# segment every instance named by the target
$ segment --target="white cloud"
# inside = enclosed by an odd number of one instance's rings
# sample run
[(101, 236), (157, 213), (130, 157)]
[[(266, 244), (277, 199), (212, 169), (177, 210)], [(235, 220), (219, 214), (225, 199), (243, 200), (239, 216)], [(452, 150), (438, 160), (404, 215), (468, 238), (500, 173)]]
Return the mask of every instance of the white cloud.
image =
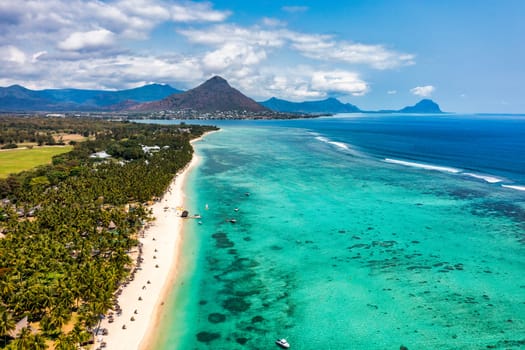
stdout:
[[(64, 40), (72, 33), (84, 33), (98, 30), (102, 28), (114, 33), (117, 38), (145, 40), (155, 27), (167, 21), (183, 23), (196, 23), (217, 22), (225, 20), (231, 13), (227, 11), (221, 11), (213, 9), (212, 4), (207, 2), (178, 1), (174, 4), (165, 0), (110, 0), (106, 1), (60, 0), (32, 1), (12, 1), (0, 0), (0, 45), (20, 41), (29, 41), (34, 45), (42, 45), (55, 46)], [(35, 49), (48, 49), (43, 46)]]
[(278, 30), (263, 30), (258, 27), (249, 28), (245, 28), (233, 25), (223, 24), (198, 30), (196, 29), (181, 29), (178, 32), (186, 37), (188, 41), (195, 43), (207, 45), (219, 46), (227, 43), (236, 42), (248, 45), (257, 45), (267, 47), (279, 47), (285, 44), (285, 40)]
[(181, 22), (219, 22), (223, 21), (230, 16), (231, 12), (229, 11), (218, 11), (212, 9), (212, 4), (207, 2), (200, 3), (192, 2), (184, 2), (180, 4), (176, 4), (172, 5), (171, 10), (171, 16), (174, 21)]
[(368, 65), (376, 69), (389, 69), (401, 66), (414, 64), (414, 56), (410, 54), (405, 54), (390, 50), (380, 45), (355, 44), (336, 40), (332, 35), (308, 34), (282, 29), (262, 29), (257, 26), (246, 28), (230, 25), (218, 25), (209, 28), (199, 29), (183, 29), (178, 31), (191, 42), (207, 45), (223, 45), (230, 42), (241, 42), (245, 45), (256, 45), (271, 48), (283, 47), (294, 50), (303, 56), (321, 61), (335, 61), (347, 64), (359, 64)]
[[(122, 0), (117, 2), (112, 6), (109, 7), (118, 18), (122, 15), (130, 17), (143, 18), (160, 21), (166, 20), (170, 18), (170, 8), (161, 2), (148, 0)], [(103, 6), (105, 4), (98, 4)]]
[[(19, 84), (32, 89), (59, 88), (104, 89), (119, 89), (135, 87), (146, 81), (162, 82), (169, 83), (178, 88), (188, 88), (193, 87), (202, 82), (205, 76), (198, 59), (176, 55), (164, 56), (118, 54), (111, 57), (96, 56), (86, 60), (60, 60), (46, 55), (34, 62), (28, 62), (22, 65), (0, 64), (0, 75), (6, 79), (0, 79), (0, 86)], [(4, 73), (9, 68), (9, 74)]]
[(25, 53), (18, 48), (12, 45), (6, 45), (8, 46), (4, 46), (0, 47), (0, 60), (13, 63), (20, 64), (24, 64), (26, 60), (26, 56)]
[(410, 92), (416, 96), (427, 97), (431, 96), (431, 94), (435, 91), (435, 87), (430, 85), (426, 85), (428, 86), (420, 86), (410, 89)]
[(115, 37), (114, 33), (105, 29), (96, 30), (85, 32), (75, 32), (71, 34), (63, 41), (58, 44), (57, 47), (62, 50), (67, 51), (94, 50), (102, 48), (106, 48), (112, 45), (114, 41)]
[[(262, 99), (267, 99), (273, 96), (277, 96), (281, 98), (297, 101), (302, 101), (306, 100), (319, 99), (327, 96), (325, 91), (316, 90), (311, 87), (311, 79), (313, 72), (310, 67), (299, 66), (294, 68), (294, 74), (288, 74), (285, 72), (290, 71), (289, 67), (273, 67), (262, 72), (258, 75), (256, 75), (256, 79), (251, 81), (248, 85), (242, 86), (245, 90)], [(240, 85), (245, 83), (239, 80)]]
[(205, 67), (212, 71), (218, 72), (232, 66), (245, 66), (256, 65), (266, 58), (266, 54), (264, 50), (258, 49), (252, 46), (247, 45), (243, 45), (239, 43), (227, 43), (217, 50), (207, 53), (202, 60)]
[(230, 83), (244, 93), (258, 100), (265, 100), (274, 96), (285, 99), (294, 101), (315, 100), (323, 99), (331, 96), (350, 95), (348, 94), (360, 95), (368, 89), (367, 83), (361, 80), (357, 73), (339, 70), (340, 71), (320, 71), (313, 67), (308, 65), (286, 66), (267, 66), (259, 70), (251, 70), (249, 77), (238, 77), (234, 72), (224, 75)]
[(313, 89), (331, 92), (349, 94), (356, 96), (364, 95), (369, 90), (367, 83), (360, 79), (357, 73), (344, 71), (318, 71), (313, 74), (311, 82), (311, 85)]
[(342, 41), (338, 42), (330, 36), (312, 35), (308, 35), (293, 33), (290, 38), (293, 43), (293, 47), (300, 51), (303, 55), (320, 60), (330, 60), (343, 62), (351, 64), (365, 64), (379, 70), (395, 68), (401, 66), (414, 64), (414, 56), (409, 54), (404, 54), (389, 50), (380, 45), (369, 45), (357, 43), (350, 43)]
[(397, 94), (397, 90), (391, 90), (387, 91), (387, 94), (392, 95)]
[(42, 57), (47, 54), (47, 51), (40, 51), (32, 55), (32, 63), (34, 63), (39, 60), (40, 57)]

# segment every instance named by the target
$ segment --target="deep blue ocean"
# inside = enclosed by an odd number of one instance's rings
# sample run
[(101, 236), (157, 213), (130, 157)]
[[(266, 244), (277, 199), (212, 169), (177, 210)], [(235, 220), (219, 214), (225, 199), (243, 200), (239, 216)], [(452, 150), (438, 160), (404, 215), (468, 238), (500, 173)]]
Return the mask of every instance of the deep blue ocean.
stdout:
[(294, 349), (399, 349), (402, 344), (409, 349), (515, 349), (525, 348), (525, 151), (525, 117), (488, 115), (383, 115), (349, 114), (323, 118), (282, 121), (214, 121), (221, 129), (194, 145), (201, 164), (190, 173), (186, 190), (189, 211), (201, 214), (203, 219), (186, 222), (181, 272), (164, 315), (156, 349), (274, 349), (274, 339), (285, 337)]

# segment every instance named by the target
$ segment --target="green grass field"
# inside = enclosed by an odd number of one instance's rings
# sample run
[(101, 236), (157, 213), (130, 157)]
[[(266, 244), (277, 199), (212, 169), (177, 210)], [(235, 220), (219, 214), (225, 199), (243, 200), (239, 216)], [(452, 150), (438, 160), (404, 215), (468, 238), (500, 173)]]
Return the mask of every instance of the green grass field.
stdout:
[(0, 151), (0, 178), (6, 178), (9, 174), (31, 169), (37, 166), (51, 163), (52, 157), (56, 155), (68, 152), (72, 150), (73, 146), (51, 146), (47, 147), (36, 147), (32, 149), (17, 149)]

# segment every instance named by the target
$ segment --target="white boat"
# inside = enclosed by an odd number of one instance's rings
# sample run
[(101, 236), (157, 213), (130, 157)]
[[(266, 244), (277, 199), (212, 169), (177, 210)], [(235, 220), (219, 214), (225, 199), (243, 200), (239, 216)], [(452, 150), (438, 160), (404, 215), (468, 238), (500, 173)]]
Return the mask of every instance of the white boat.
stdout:
[(275, 341), (276, 344), (281, 347), (286, 349), (290, 348), (290, 345), (286, 339), (282, 338), (283, 339), (279, 339)]

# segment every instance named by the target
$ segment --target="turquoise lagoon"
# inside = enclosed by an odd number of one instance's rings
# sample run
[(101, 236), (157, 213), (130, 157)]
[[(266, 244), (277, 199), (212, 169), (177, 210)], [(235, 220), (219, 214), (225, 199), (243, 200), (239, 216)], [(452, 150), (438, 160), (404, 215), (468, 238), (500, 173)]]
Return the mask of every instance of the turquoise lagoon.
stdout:
[(190, 174), (186, 188), (190, 212), (202, 214), (201, 224), (196, 220), (187, 222), (184, 235), (182, 274), (177, 281), (162, 318), (156, 349), (273, 349), (275, 338), (286, 337), (294, 349), (399, 349), (402, 344), (410, 349), (516, 349), (525, 347), (525, 193), (520, 191), (525, 183), (525, 119), (471, 116), (420, 117), (355, 115), (307, 120), (264, 122), (217, 122), (222, 130), (207, 136), (195, 146), (202, 163)]

